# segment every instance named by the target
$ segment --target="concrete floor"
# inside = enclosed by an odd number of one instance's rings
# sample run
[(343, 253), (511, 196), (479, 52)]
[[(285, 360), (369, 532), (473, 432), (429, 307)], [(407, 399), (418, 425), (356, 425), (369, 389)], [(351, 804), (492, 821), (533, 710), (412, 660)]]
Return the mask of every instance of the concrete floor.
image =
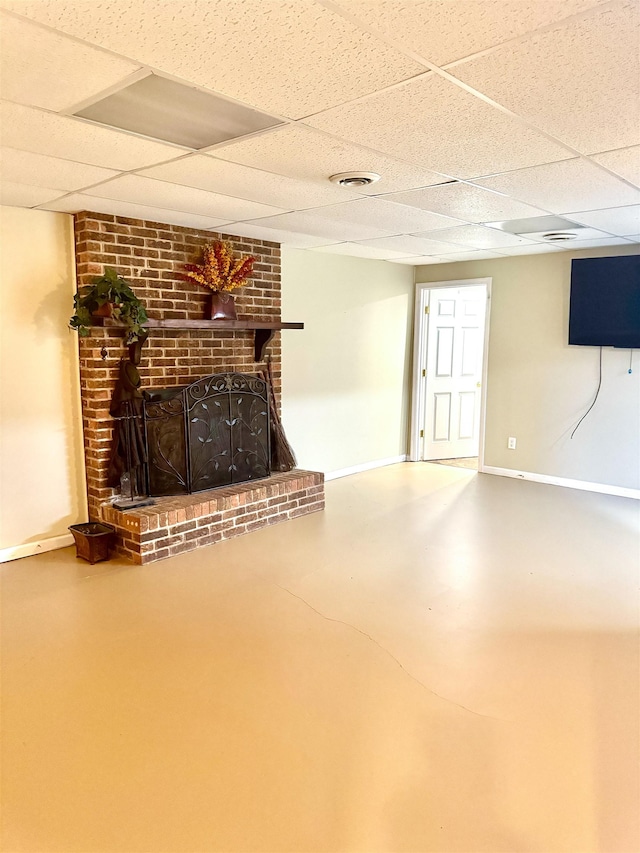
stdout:
[(479, 460), (477, 456), (475, 457), (465, 457), (448, 459), (434, 460), (430, 460), (430, 464), (440, 464), (459, 468), (463, 468), (477, 471)]
[(4, 847), (6, 853), (118, 853), (340, 851), (441, 851), (528, 853), (637, 851), (639, 679), (638, 663), (639, 505), (634, 501), (420, 463), (380, 469), (327, 483), (327, 511), (146, 567), (78, 562), (71, 548), (4, 565)]

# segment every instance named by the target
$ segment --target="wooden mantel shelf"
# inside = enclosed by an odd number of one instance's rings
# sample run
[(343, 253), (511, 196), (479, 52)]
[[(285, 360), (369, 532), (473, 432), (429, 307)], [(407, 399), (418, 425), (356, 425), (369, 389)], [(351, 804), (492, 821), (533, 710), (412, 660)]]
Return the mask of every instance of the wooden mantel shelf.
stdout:
[(193, 320), (171, 319), (162, 320), (154, 319), (149, 319), (144, 325), (150, 329), (170, 329), (174, 330), (181, 329), (187, 330), (192, 329), (227, 330), (254, 330), (254, 353), (255, 361), (262, 361), (264, 357), (264, 351), (276, 331), (284, 329), (304, 329), (304, 324), (300, 322), (267, 321), (247, 320)]
[[(304, 329), (304, 323), (300, 322), (265, 321), (255, 320), (219, 320), (157, 319), (150, 318), (144, 323), (144, 327), (149, 329), (186, 330), (198, 329), (207, 330), (254, 330), (254, 356), (256, 362), (263, 361), (265, 348), (271, 340), (276, 331), (284, 329)], [(101, 318), (93, 318), (92, 326), (103, 326), (105, 321)]]

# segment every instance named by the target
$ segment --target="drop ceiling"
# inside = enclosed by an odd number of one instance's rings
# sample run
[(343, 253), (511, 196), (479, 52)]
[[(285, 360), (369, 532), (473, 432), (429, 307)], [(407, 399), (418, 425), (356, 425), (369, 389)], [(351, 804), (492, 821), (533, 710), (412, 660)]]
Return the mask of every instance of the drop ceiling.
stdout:
[[(577, 247), (637, 245), (640, 240), (640, 6), (625, 0), (473, 0), (224, 0), (165, 2), (154, 0), (0, 0), (0, 79), (1, 203), (67, 213), (89, 210), (244, 235), (314, 251), (414, 264), (556, 252)], [(165, 80), (164, 92), (185, 92), (173, 112), (167, 107), (157, 120), (136, 115), (136, 133), (102, 123), (110, 118), (95, 105), (116, 102), (125, 89)], [(578, 239), (562, 245), (546, 243), (541, 232), (511, 234), (508, 222), (552, 215), (584, 227)], [(382, 180), (368, 187), (342, 188), (328, 182), (332, 174), (354, 170), (380, 173)], [(200, 143), (173, 125), (182, 113), (185, 125), (212, 124), (214, 144)], [(215, 115), (197, 114), (207, 95), (220, 107), (221, 136), (216, 136)], [(259, 125), (232, 120), (236, 115), (258, 117)]]

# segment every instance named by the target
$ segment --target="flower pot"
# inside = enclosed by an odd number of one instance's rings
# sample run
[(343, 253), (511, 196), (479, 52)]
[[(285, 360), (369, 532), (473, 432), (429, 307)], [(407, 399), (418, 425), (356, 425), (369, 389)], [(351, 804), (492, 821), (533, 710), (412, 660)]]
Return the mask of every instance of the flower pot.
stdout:
[(112, 316), (114, 304), (110, 302), (106, 302), (101, 306), (91, 312), (93, 317), (108, 318)]
[(81, 558), (93, 564), (99, 561), (108, 560), (113, 546), (115, 535), (115, 528), (111, 525), (99, 522), (91, 522), (69, 526), (75, 541), (77, 558)]
[(234, 298), (229, 292), (212, 292), (209, 304), (209, 319), (216, 320), (220, 319), (233, 320), (237, 319)]

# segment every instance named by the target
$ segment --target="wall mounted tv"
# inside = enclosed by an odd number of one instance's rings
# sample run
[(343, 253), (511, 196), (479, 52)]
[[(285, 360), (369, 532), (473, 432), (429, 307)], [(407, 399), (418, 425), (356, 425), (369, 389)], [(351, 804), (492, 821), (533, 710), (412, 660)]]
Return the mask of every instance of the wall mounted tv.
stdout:
[(572, 260), (569, 328), (569, 344), (588, 346), (603, 346), (635, 349), (640, 347), (640, 255), (577, 259)]

